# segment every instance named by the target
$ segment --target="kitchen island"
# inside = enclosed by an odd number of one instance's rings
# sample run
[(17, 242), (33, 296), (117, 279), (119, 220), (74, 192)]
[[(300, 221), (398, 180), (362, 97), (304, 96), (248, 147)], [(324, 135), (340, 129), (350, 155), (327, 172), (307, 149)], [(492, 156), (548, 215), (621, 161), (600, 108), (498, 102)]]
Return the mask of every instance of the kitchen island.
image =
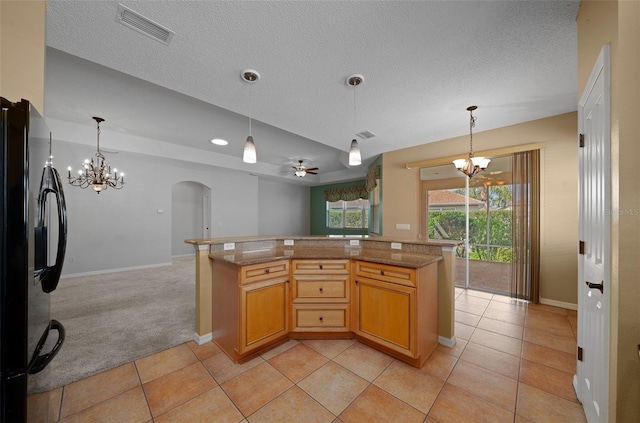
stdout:
[(438, 342), (450, 346), (454, 346), (453, 317), (454, 291), (453, 285), (455, 242), (431, 242), (359, 237), (257, 237), (200, 239), (186, 240), (196, 248), (196, 342), (203, 343), (212, 339), (236, 362), (244, 361), (290, 338), (323, 338), (352, 337), (419, 367)]

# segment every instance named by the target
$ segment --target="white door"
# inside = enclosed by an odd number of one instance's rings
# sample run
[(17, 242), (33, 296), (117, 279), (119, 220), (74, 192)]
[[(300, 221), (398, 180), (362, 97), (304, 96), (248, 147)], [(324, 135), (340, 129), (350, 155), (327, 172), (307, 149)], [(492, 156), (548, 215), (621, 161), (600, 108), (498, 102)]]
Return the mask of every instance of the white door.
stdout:
[(578, 124), (582, 145), (579, 149), (579, 235), (580, 242), (578, 289), (578, 357), (577, 374), (574, 380), (576, 392), (589, 422), (606, 422), (608, 418), (610, 290), (610, 248), (611, 194), (609, 78), (609, 45), (604, 45), (578, 106)]

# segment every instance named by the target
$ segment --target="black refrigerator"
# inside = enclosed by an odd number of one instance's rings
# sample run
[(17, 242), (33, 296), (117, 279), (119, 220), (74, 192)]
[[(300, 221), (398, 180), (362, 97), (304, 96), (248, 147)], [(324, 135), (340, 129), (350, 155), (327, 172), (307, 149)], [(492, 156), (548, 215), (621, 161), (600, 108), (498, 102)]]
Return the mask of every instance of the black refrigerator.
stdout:
[[(29, 161), (29, 146), (39, 139), (50, 143), (50, 134), (43, 119), (27, 100), (14, 103), (1, 97), (0, 137), (0, 195), (2, 199), (0, 214), (0, 372), (1, 379), (0, 422), (48, 421), (49, 412), (49, 392), (40, 392), (47, 386), (48, 366), (62, 346), (65, 334), (63, 325), (50, 317), (50, 293), (57, 287), (63, 265), (66, 246), (67, 224), (66, 206), (60, 178), (50, 159), (43, 166)], [(36, 183), (41, 173), (40, 186)]]

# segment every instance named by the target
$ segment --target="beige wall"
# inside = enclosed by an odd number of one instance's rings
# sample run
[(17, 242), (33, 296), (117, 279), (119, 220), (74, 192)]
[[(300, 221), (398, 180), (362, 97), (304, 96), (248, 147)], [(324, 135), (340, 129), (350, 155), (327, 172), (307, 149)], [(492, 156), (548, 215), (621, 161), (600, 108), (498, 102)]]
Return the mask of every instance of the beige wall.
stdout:
[(578, 56), (579, 78), (578, 92), (582, 93), (592, 68), (603, 45), (609, 43), (611, 47), (611, 125), (612, 209), (611, 246), (612, 268), (610, 278), (611, 291), (610, 394), (610, 422), (640, 422), (640, 363), (637, 350), (640, 339), (640, 285), (638, 281), (640, 272), (640, 188), (637, 172), (637, 164), (640, 157), (640, 123), (638, 103), (640, 96), (640, 3), (636, 1), (582, 1), (578, 17)]
[[(479, 154), (484, 150), (507, 147), (515, 145), (545, 142), (547, 146), (542, 152), (541, 187), (541, 269), (540, 298), (577, 305), (577, 116), (576, 112), (483, 132), (474, 133), (474, 142)], [(383, 220), (383, 232), (385, 236), (408, 238), (423, 237), (419, 228), (420, 211), (419, 169), (405, 169), (405, 163), (465, 153), (469, 147), (469, 136), (463, 136), (383, 154), (383, 183), (384, 189)], [(410, 223), (411, 231), (399, 230), (395, 228), (396, 223)], [(483, 111), (479, 107), (478, 116)]]
[(45, 53), (45, 28), (46, 2), (42, 0), (25, 1), (14, 1), (0, 0), (0, 95), (13, 102), (28, 99), (42, 115), (44, 112), (44, 75)]

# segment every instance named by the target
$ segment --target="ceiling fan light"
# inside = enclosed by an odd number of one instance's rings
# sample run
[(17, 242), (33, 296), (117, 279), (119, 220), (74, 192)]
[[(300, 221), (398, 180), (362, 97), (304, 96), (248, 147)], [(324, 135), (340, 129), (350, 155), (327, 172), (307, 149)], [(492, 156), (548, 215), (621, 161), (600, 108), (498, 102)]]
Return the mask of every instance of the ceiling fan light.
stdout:
[(357, 139), (353, 139), (351, 143), (349, 154), (349, 165), (352, 166), (356, 166), (361, 165), (361, 155), (358, 144), (356, 140)]
[(295, 176), (302, 177), (304, 177), (306, 175), (306, 171), (304, 170), (296, 170), (295, 172)]
[(245, 142), (243, 152), (243, 162), (248, 163), (257, 163), (257, 156), (256, 147), (252, 136), (248, 136)]

